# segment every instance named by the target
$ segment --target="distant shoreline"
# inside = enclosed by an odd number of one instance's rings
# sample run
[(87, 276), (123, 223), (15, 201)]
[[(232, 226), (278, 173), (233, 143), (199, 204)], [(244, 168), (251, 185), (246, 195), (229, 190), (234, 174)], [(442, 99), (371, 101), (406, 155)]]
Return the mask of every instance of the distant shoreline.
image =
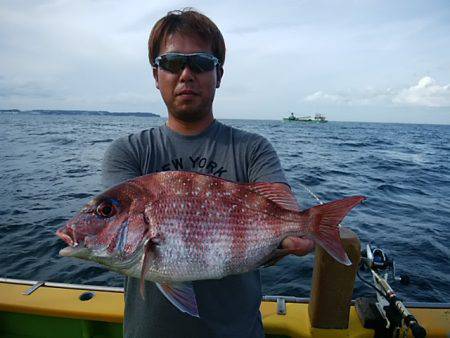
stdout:
[(72, 115), (95, 116), (124, 116), (147, 117), (160, 117), (160, 115), (152, 113), (146, 112), (119, 112), (99, 111), (77, 110), (45, 110), (41, 109), (37, 110), (24, 110), (24, 111), (17, 109), (1, 109), (0, 113), (26, 114), (35, 115)]
[[(72, 110), (30, 110), (8, 109), (0, 109), (0, 117), (2, 113), (6, 114), (29, 115), (49, 115), (82, 116), (124, 116), (147, 117), (155, 117), (167, 119), (167, 116), (161, 116), (157, 114), (146, 112), (120, 112), (98, 111)], [(428, 122), (410, 121), (406, 122), (392, 121), (364, 121), (352, 120), (354, 121), (346, 120), (329, 120), (330, 124), (337, 123), (357, 123), (380, 124), (394, 124), (417, 125), (426, 125), (443, 126), (450, 127), (450, 122)], [(216, 116), (215, 118), (220, 121), (234, 120), (253, 121), (275, 121), (282, 122), (282, 118), (240, 118), (220, 117)]]

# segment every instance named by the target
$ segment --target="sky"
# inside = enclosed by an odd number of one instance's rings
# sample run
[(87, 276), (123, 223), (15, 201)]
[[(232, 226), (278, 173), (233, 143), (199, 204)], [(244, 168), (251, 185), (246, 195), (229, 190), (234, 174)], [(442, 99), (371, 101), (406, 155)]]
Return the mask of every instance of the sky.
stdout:
[(214, 113), (217, 118), (280, 119), (292, 112), (299, 116), (323, 113), (329, 120), (342, 121), (392, 122), (450, 124), (450, 1), (379, 0), (339, 1), (212, 1), (76, 0), (0, 0), (0, 109), (66, 109), (153, 112), (167, 117), (166, 108), (155, 86), (147, 56), (147, 39), (153, 24), (170, 10), (192, 7), (211, 18), (221, 30), (227, 46), (224, 76), (214, 103)]

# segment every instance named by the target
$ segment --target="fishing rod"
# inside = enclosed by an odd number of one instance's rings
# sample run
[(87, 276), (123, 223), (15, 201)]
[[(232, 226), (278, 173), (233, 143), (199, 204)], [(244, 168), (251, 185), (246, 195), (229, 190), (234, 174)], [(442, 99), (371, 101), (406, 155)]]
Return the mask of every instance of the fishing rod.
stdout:
[(357, 275), (363, 282), (376, 290), (377, 299), (374, 305), (383, 319), (385, 324), (383, 332), (380, 336), (402, 337), (406, 337), (410, 328), (413, 337), (418, 338), (426, 337), (426, 330), (420, 325), (415, 317), (410, 313), (406, 307), (398, 297), (388, 282), (389, 273), (390, 271), (394, 279), (404, 285), (409, 284), (410, 280), (407, 275), (397, 276), (393, 259), (389, 259), (385, 252), (379, 248), (372, 248), (368, 243), (366, 249), (362, 251), (360, 270), (369, 269), (372, 275), (373, 280), (373, 284), (363, 279), (358, 272)]

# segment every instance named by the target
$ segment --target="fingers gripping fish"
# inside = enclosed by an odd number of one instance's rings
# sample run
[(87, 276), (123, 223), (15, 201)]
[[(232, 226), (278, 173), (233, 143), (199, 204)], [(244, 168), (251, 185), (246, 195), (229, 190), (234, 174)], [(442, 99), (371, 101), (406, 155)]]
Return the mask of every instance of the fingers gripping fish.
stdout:
[(91, 201), (56, 234), (70, 246), (61, 250), (60, 254), (95, 261), (117, 272), (141, 279), (143, 288), (144, 280), (153, 281), (170, 302), (182, 311), (199, 317), (194, 293), (190, 281), (206, 279), (219, 279), (228, 275), (248, 272), (293, 251), (278, 249), (279, 244), (288, 236), (305, 236), (312, 239), (338, 261), (346, 266), (351, 264), (340, 242), (338, 225), (348, 212), (366, 198), (360, 196), (350, 197), (313, 207), (300, 212), (290, 194), (271, 183), (235, 183), (212, 176), (190, 172), (172, 171), (142, 176), (122, 183), (106, 191)]

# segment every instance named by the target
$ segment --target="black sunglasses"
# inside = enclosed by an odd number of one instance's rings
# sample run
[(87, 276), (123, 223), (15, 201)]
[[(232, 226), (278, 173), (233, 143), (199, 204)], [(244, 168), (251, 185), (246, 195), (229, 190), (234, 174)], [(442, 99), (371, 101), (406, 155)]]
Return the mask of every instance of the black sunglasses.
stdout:
[(186, 54), (180, 53), (169, 53), (163, 54), (155, 58), (154, 62), (156, 66), (161, 68), (172, 73), (179, 73), (188, 65), (191, 70), (195, 73), (200, 73), (209, 71), (213, 70), (216, 66), (220, 64), (219, 60), (214, 56), (210, 54), (201, 52), (199, 53)]

